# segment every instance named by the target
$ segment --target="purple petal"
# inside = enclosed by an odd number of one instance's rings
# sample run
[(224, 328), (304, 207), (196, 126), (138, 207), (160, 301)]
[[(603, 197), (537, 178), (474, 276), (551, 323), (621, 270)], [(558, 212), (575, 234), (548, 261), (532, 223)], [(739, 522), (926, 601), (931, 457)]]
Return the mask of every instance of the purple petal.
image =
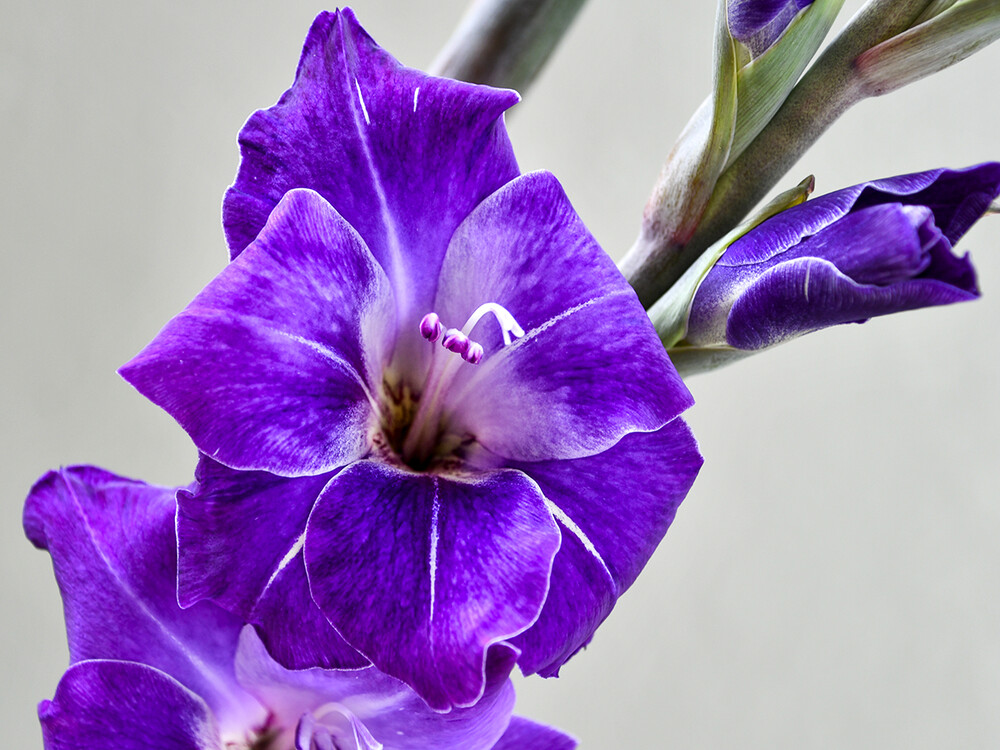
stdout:
[(968, 258), (953, 255), (952, 246), (1000, 193), (1000, 164), (990, 163), (960, 171), (938, 170), (870, 182), (823, 196), (772, 217), (732, 245), (706, 277), (696, 295), (689, 316), (687, 342), (696, 346), (728, 346), (746, 350), (758, 349), (810, 331), (845, 322), (860, 322), (877, 315), (977, 298), (978, 294), (974, 270)]
[(456, 231), (444, 263), (435, 309), (444, 320), (460, 325), (481, 303), (496, 302), (512, 313), (527, 334), (503, 349), (494, 321), (485, 319), (472, 333), (487, 348), (482, 365), (464, 367), (449, 389), (455, 421), (493, 453), (519, 461), (582, 457), (604, 451), (630, 432), (656, 430), (691, 405), (691, 396), (677, 375), (633, 290), (583, 225), (554, 176), (536, 172), (513, 181), (482, 203)]
[(121, 375), (142, 393), (169, 412), (185, 428), (201, 451), (231, 468), (268, 471), (285, 476), (316, 474), (332, 470), (364, 455), (374, 389), (381, 386), (381, 372), (395, 334), (391, 291), (384, 274), (357, 234), (322, 198), (310, 191), (298, 190), (286, 194), (256, 241), (212, 281), (139, 355), (121, 369)]
[(852, 211), (886, 203), (916, 206), (926, 206), (932, 210), (935, 223), (953, 246), (983, 213), (1000, 192), (1000, 163), (985, 163), (962, 170), (939, 169), (866, 182), (811, 199), (800, 205), (781, 212), (741, 238), (726, 250), (722, 261), (727, 265), (742, 265), (765, 261), (799, 242), (802, 238), (815, 234)]
[(978, 296), (936, 280), (919, 279), (886, 287), (857, 284), (827, 261), (815, 258), (803, 258), (778, 265), (765, 272), (744, 292), (731, 309), (726, 335), (729, 344), (737, 348), (751, 350), (769, 346), (791, 337), (840, 323), (861, 322), (879, 315), (972, 299)]
[(561, 526), (564, 541), (554, 563), (549, 595), (537, 623), (511, 642), (523, 650), (518, 662), (526, 674), (538, 672), (545, 676), (556, 676), (561, 665), (588, 642), (620, 596), (630, 587), (663, 537), (703, 463), (689, 427), (679, 418), (654, 433), (633, 433), (607, 451), (596, 456), (576, 460), (513, 464), (530, 475), (539, 485)]
[(174, 533), (174, 490), (146, 485), (93, 467), (72, 467), (44, 475), (32, 489), (25, 504), (24, 527), (34, 546), (49, 550), (64, 603), (71, 660), (112, 659), (140, 662), (163, 671), (205, 699), (224, 726), (245, 716), (246, 697), (236, 685), (231, 666), (241, 624), (238, 619), (207, 602), (182, 611), (176, 603), (176, 543)]
[(242, 634), (237, 660), (237, 671), (242, 684), (274, 712), (279, 724), (293, 727), (301, 715), (332, 703), (338, 704), (351, 724), (358, 723), (388, 750), (471, 750), (491, 748), (507, 726), (514, 703), (514, 690), (508, 678), (486, 692), (482, 699), (470, 708), (457, 709), (445, 714), (435, 712), (412, 690), (403, 683), (371, 667), (354, 671), (338, 671), (315, 669), (292, 671), (283, 669), (270, 658), (253, 631), (249, 629)]
[(499, 741), (494, 745), (492, 750), (572, 750), (578, 746), (576, 740), (554, 728), (539, 724), (524, 718), (515, 716), (513, 717), (507, 730)]
[(449, 477), (416, 474), (367, 460), (347, 468), (332, 481), (321, 496), (310, 519), (305, 542), (305, 560), (314, 599), (341, 634), (380, 669), (410, 684), (435, 710), (474, 704), (484, 691), (487, 654), (489, 647), (515, 635), (534, 622), (545, 598), (553, 558), (559, 546), (559, 533), (535, 484), (519, 472), (507, 470), (477, 476)]
[(235, 472), (202, 455), (198, 468), (196, 490), (178, 492), (177, 532), (179, 547), (178, 600), (185, 606), (206, 598), (241, 616), (243, 621), (259, 625), (269, 649), (277, 660), (289, 667), (320, 666), (331, 668), (358, 668), (369, 663), (343, 640), (311, 599), (300, 549), (309, 513), (332, 474), (290, 479), (262, 472)]
[(440, 264), (452, 232), (476, 204), (519, 173), (503, 124), (502, 112), (520, 99), (516, 93), (432, 77), (404, 67), (372, 41), (349, 10), (318, 15), (307, 37), (294, 83), (274, 107), (253, 114), (239, 135), (243, 160), (235, 182), (226, 195), (223, 212), (225, 230), (234, 257), (253, 240), (282, 196), (295, 187), (315, 189), (359, 232), (394, 282), (401, 312), (427, 307), (435, 288)]
[(757, 57), (765, 51), (776, 41), (799, 12), (804, 8), (811, 4), (813, 0), (728, 0), (728, 24), (731, 35), (749, 48), (753, 56)]
[(58, 685), (54, 699), (40, 703), (39, 713), (46, 750), (150, 750), (218, 750), (222, 742), (214, 717), (204, 701), (167, 674), (147, 666), (131, 662), (97, 660), (81, 662), (69, 668)]

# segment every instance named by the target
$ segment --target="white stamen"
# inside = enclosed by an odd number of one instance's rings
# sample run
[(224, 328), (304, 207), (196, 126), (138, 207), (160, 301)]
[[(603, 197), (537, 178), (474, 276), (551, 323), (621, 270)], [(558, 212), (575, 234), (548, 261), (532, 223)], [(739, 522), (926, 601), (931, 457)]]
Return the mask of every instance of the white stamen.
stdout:
[(515, 338), (522, 338), (526, 333), (507, 309), (495, 302), (486, 302), (474, 311), (461, 330), (468, 336), (482, 317), (489, 313), (493, 314), (500, 326), (505, 346), (509, 346), (512, 342), (511, 335)]

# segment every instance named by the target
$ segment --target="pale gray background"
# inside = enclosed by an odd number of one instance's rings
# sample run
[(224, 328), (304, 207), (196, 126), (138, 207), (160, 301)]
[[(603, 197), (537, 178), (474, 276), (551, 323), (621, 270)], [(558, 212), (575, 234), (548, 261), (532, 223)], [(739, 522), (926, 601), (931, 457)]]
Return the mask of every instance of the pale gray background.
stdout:
[[(520, 712), (573, 731), (587, 748), (992, 748), (1000, 746), (1000, 504), (996, 487), (1000, 425), (1000, 223), (1000, 217), (979, 225), (962, 245), (976, 252), (984, 300), (824, 332), (689, 383), (699, 402), (689, 415), (707, 460), (701, 477), (652, 563), (585, 652), (567, 666), (560, 681), (519, 680)], [(90, 462), (158, 483), (186, 483), (196, 456), (182, 431), (113, 373), (223, 266), (227, 255), (219, 220), (221, 195), (238, 167), (236, 132), (253, 109), (270, 105), (291, 82), (302, 40), (319, 2), (35, 2), (4, 0), (0, 4), (0, 232), (2, 239), (2, 584), (2, 743), (7, 747), (41, 747), (33, 705), (51, 694), (67, 660), (59, 601), (48, 558), (24, 541), (20, 528), (21, 501), (35, 477), (58, 463)], [(675, 136), (707, 90), (713, 2), (591, 0), (538, 84), (508, 120), (523, 169), (547, 168), (557, 174), (586, 222), (609, 252), (618, 257), (632, 241), (646, 194)], [(999, 45), (911, 89), (857, 107), (789, 174), (788, 185), (815, 172), (820, 193), (876, 176), (1000, 158)], [(426, 66), (455, 25), (464, 1), (404, 2), (357, 0), (355, 10), (372, 35), (408, 65)]]

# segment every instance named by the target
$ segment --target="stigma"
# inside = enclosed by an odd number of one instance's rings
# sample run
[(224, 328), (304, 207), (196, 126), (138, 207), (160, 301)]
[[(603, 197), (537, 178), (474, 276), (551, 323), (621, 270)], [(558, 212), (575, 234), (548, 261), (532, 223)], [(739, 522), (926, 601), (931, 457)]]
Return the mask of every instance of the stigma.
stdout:
[(507, 309), (495, 302), (488, 302), (479, 306), (472, 314), (461, 329), (455, 328), (445, 328), (438, 314), (431, 311), (420, 320), (419, 329), (422, 337), (432, 343), (439, 341), (446, 350), (459, 355), (462, 359), (471, 364), (480, 364), (484, 355), (484, 347), (470, 337), (471, 332), (484, 316), (491, 313), (499, 324), (505, 347), (511, 345), (515, 339), (522, 338), (526, 334), (514, 317)]

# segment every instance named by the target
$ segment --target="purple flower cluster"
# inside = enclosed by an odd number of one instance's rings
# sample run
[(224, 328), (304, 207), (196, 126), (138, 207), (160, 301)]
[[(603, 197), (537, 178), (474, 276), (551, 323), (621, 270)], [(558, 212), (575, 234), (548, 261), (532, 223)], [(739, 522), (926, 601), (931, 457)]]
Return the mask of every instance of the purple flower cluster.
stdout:
[(240, 135), (243, 162), (223, 206), (231, 263), (120, 372), (138, 390), (177, 419), (201, 452), (194, 484), (178, 490), (155, 488), (87, 467), (44, 476), (28, 498), (24, 521), (30, 540), (51, 552), (64, 598), (73, 665), (41, 713), (47, 748), (149, 747), (270, 749), (571, 747), (564, 734), (511, 717), (510, 670), (552, 675), (589, 640), (660, 542), (702, 464), (695, 442), (680, 415), (692, 402), (636, 296), (574, 212), (558, 182), (549, 173), (520, 174), (503, 123), (503, 111), (518, 100), (516, 93), (439, 79), (403, 67), (373, 42), (349, 11), (320, 14), (308, 34), (294, 84), (274, 107), (252, 115)]
[[(635, 293), (581, 222), (553, 175), (519, 172), (502, 117), (516, 93), (437, 78), (404, 67), (376, 45), (347, 10), (319, 15), (307, 36), (294, 83), (275, 106), (252, 115), (240, 134), (242, 164), (222, 206), (230, 263), (120, 372), (130, 384), (176, 419), (200, 452), (192, 485), (158, 488), (89, 466), (47, 473), (29, 493), (23, 517), (28, 539), (51, 554), (65, 606), (71, 666), (39, 713), (47, 750), (170, 748), (180, 750), (514, 750), (569, 750), (576, 742), (559, 731), (513, 716), (512, 669), (551, 677), (587, 643), (650, 558), (701, 468), (702, 458), (681, 415), (693, 402)], [(690, 289), (677, 356), (733, 358), (826, 326), (978, 296), (973, 266), (952, 247), (1000, 193), (1000, 164), (985, 164), (962, 171), (939, 170), (866, 183), (785, 210), (736, 240)], [(730, 33), (756, 55), (764, 53), (811, 0), (728, 3)]]

